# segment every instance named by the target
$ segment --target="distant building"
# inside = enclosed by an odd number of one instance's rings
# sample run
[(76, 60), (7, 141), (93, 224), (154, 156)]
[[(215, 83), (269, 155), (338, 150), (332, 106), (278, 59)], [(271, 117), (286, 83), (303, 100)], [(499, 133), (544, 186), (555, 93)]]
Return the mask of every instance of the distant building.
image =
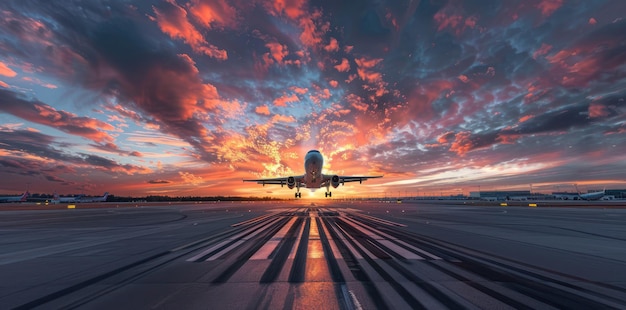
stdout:
[(626, 189), (606, 189), (605, 191), (605, 195), (608, 196), (612, 196), (616, 199), (626, 199)]
[(479, 192), (470, 192), (470, 198), (492, 201), (519, 200), (521, 201), (528, 200), (531, 196), (530, 191), (481, 191)]

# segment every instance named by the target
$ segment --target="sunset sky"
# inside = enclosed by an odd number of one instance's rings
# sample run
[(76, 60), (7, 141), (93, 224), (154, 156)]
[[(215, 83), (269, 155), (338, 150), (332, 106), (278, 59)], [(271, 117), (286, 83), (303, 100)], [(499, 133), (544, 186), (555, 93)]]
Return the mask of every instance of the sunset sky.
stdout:
[[(294, 190), (241, 182), (246, 178), (302, 175), (304, 156), (309, 149), (319, 149), (325, 158), (325, 174), (381, 175), (385, 177), (333, 190), (333, 196), (351, 195), (458, 194), (481, 190), (530, 190), (542, 192), (573, 191), (576, 182), (581, 190), (626, 187), (626, 1), (513, 0), (331, 1), (280, 0), (21, 1), (0, 1), (0, 195), (21, 192), (100, 195), (106, 191), (116, 195), (223, 195), (293, 197)], [(314, 197), (325, 196), (322, 188)]]

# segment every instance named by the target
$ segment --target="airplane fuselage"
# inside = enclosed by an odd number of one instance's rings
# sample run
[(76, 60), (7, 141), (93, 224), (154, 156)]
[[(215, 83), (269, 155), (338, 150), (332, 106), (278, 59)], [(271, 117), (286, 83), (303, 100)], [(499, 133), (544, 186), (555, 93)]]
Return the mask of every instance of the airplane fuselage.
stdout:
[(603, 190), (604, 191), (588, 193), (584, 194), (579, 194), (579, 198), (583, 200), (598, 200), (604, 197), (605, 195), (605, 191)]
[(315, 150), (311, 150), (306, 154), (305, 159), (304, 167), (305, 169), (304, 182), (307, 188), (319, 188), (324, 180), (322, 174), (323, 161), (323, 157), (319, 151)]

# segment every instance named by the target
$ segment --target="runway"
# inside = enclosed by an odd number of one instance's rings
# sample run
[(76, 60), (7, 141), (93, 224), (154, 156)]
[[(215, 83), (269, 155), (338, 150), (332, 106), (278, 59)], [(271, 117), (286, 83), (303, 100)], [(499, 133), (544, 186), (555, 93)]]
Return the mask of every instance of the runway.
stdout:
[(422, 201), (407, 203), (316, 201), (301, 200), (293, 202), (232, 202), (117, 206), (109, 204), (103, 207), (49, 210), (0, 210), (0, 308), (83, 309), (477, 309), (626, 308), (626, 210), (607, 208), (533, 208), (526, 206), (484, 206)]

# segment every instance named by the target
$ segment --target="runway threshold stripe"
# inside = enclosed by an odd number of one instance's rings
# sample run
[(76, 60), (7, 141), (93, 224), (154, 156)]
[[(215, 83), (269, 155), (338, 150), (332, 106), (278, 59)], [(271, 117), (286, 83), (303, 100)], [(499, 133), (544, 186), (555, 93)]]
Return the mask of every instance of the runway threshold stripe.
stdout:
[(297, 217), (292, 217), (288, 223), (279, 231), (274, 235), (270, 241), (269, 241), (254, 254), (249, 260), (257, 260), (268, 259), (270, 255), (276, 248), (279, 244), (284, 239), (288, 232), (297, 220)]
[(404, 258), (407, 259), (423, 260), (424, 258), (408, 250), (403, 248), (388, 240), (378, 240), (378, 242), (392, 251)]
[[(304, 233), (305, 225), (300, 225), (299, 233), (297, 234), (295, 243), (298, 244), (299, 244), (301, 240)], [(295, 258), (297, 251), (298, 248), (297, 247), (293, 247), (288, 257), (288, 259), (295, 259)], [(301, 216), (302, 220), (304, 220)], [(307, 232), (308, 234), (308, 231)]]
[(357, 213), (350, 213), (350, 215), (352, 215), (356, 217), (360, 217), (364, 218), (380, 223), (384, 224), (388, 226), (406, 227), (407, 225), (394, 222), (375, 217), (363, 214)]
[(303, 219), (300, 217), (293, 217), (296, 221), (290, 228), (285, 237), (278, 246), (275, 253), (271, 253), (273, 257), (271, 262), (266, 270), (260, 279), (260, 283), (267, 283), (274, 282), (280, 273), (296, 241), (296, 234), (299, 229), (302, 225)]
[(341, 219), (342, 221), (351, 226), (366, 236), (370, 237), (369, 238), (378, 240), (379, 239), (383, 239), (381, 236), (373, 232), (371, 227), (367, 227), (348, 217), (343, 216)]
[(255, 232), (257, 234), (268, 228), (263, 226), (268, 226), (280, 220), (280, 218), (274, 218), (271, 222), (267, 223), (261, 223), (254, 226), (236, 235), (229, 238), (190, 258), (186, 261), (198, 261), (216, 251), (220, 251), (220, 248), (227, 247), (229, 243), (234, 243), (238, 240), (243, 238), (242, 237), (246, 236)]
[(403, 248), (411, 250), (435, 260), (441, 260), (442, 258), (436, 255), (411, 245), (397, 238), (377, 229), (372, 227), (368, 228), (370, 229), (378, 235), (382, 237), (399, 245)]
[(283, 212), (275, 212), (257, 217), (244, 221), (237, 223), (231, 225), (231, 227), (235, 227), (252, 224), (266, 219), (270, 217), (278, 215)]
[(329, 232), (328, 222), (324, 220), (322, 220), (322, 225), (321, 225), (323, 232), (325, 235), (331, 248), (332, 254), (336, 259), (340, 259), (343, 258), (340, 251), (339, 250), (335, 241), (332, 236)]
[(245, 242), (245, 240), (239, 240), (220, 251), (215, 254), (212, 255), (205, 259), (205, 261), (212, 261), (217, 259), (223, 255), (228, 252)]
[(189, 261), (197, 261), (201, 258), (217, 250), (222, 247), (226, 246), (229, 243), (233, 241), (231, 240), (225, 240), (221, 242), (190, 258), (186, 260)]
[[(354, 246), (350, 249), (355, 251), (351, 253), (358, 253), (361, 258), (381, 258), (378, 256), (371, 252), (368, 247), (365, 246), (361, 243), (363, 242), (362, 238), (357, 239), (356, 237), (360, 234), (350, 225), (345, 222), (340, 220), (341, 221), (336, 222), (336, 226), (342, 233), (346, 238), (345, 240), (350, 242)], [(371, 246), (371, 243), (367, 244)], [(385, 252), (386, 257), (387, 256)]]
[[(382, 251), (374, 246), (369, 240), (363, 238), (355, 239), (354, 236), (350, 236), (346, 241), (352, 243), (354, 247), (360, 251), (363, 257), (363, 259), (372, 270), (376, 273), (409, 305), (414, 309), (428, 309), (425, 305), (408, 290), (395, 278), (382, 267), (381, 264), (384, 261), (398, 262), (396, 260), (390, 259), (375, 259), (378, 258), (383, 258), (379, 256), (371, 254), (368, 249), (369, 247), (374, 251)], [(351, 235), (348, 233), (359, 234), (353, 227), (349, 225), (344, 221), (339, 221), (337, 226), (348, 235)], [(375, 292), (378, 291), (376, 283), (374, 283)], [(363, 274), (367, 276), (367, 272)]]
[[(363, 234), (383, 245), (389, 251), (394, 253), (387, 253), (393, 256), (399, 256), (405, 259), (414, 259), (421, 260), (425, 258), (416, 254), (408, 250), (397, 245), (389, 240), (385, 240), (384, 238), (373, 231), (374, 229), (370, 227), (366, 227), (357, 222), (352, 219), (346, 217), (345, 219), (351, 223), (345, 222), (349, 225)], [(395, 253), (398, 255), (392, 255)]]
[(299, 283), (305, 281), (305, 275), (306, 261), (308, 249), (308, 245), (309, 233), (311, 222), (311, 218), (306, 216), (306, 220), (302, 234), (295, 257), (290, 273), (289, 278), (289, 282), (294, 283)]
[[(337, 246), (344, 254), (344, 261), (348, 267), (354, 278), (358, 280), (370, 296), (376, 309), (389, 309), (379, 290), (363, 267), (359, 262), (364, 260), (362, 256), (353, 248), (346, 236), (339, 232), (335, 219), (328, 219), (324, 222), (328, 226), (330, 234), (336, 242)], [(360, 304), (354, 295), (350, 292), (352, 294), (354, 305), (358, 307), (355, 309), (361, 309)], [(344, 283), (341, 287), (346, 288)]]
[(251, 246), (244, 249), (242, 248), (239, 254), (233, 262), (220, 274), (211, 282), (214, 283), (224, 283), (248, 261), (250, 257), (268, 241), (269, 241), (274, 234), (285, 224), (288, 222), (287, 218), (281, 218), (279, 223), (268, 228), (263, 231), (264, 235), (259, 236), (254, 239), (256, 240), (251, 240)]
[[(334, 254), (330, 246), (330, 242), (326, 233), (324, 229), (320, 229), (322, 230), (318, 230), (322, 244), (322, 246), (327, 263), (330, 270), (331, 276), (334, 282), (344, 283), (345, 281), (344, 277), (338, 264), (337, 259)], [(324, 227), (319, 217), (314, 218), (318, 227)], [(338, 300), (342, 300), (339, 297)]]

